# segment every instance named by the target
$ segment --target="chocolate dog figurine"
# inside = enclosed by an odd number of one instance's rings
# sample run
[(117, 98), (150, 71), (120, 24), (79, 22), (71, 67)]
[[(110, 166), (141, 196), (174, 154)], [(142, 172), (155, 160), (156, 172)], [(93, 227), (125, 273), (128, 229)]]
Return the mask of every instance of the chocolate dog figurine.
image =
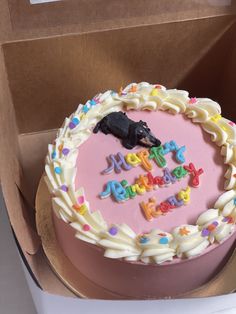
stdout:
[(125, 148), (130, 149), (134, 148), (137, 144), (145, 147), (160, 146), (161, 142), (152, 134), (146, 123), (142, 121), (136, 122), (132, 120), (127, 117), (126, 113), (119, 111), (121, 112), (115, 112), (111, 113), (106, 116), (99, 122), (98, 122), (93, 131), (96, 134), (100, 129), (105, 135), (110, 133), (122, 140), (122, 144)]

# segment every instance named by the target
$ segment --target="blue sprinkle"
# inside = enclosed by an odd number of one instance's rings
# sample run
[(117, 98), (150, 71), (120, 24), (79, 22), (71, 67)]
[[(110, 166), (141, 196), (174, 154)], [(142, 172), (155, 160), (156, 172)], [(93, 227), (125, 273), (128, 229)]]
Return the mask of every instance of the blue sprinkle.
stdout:
[(234, 205), (236, 205), (236, 198), (234, 198)]
[(51, 155), (52, 159), (55, 159), (56, 157), (56, 151), (54, 150)]
[(82, 111), (85, 113), (87, 113), (89, 110), (88, 106), (86, 105), (84, 105)]
[(96, 102), (93, 98), (91, 101), (90, 99), (90, 104), (91, 106), (95, 106), (96, 104)]
[(148, 242), (149, 242), (149, 238), (145, 237), (141, 237), (139, 242), (142, 244), (144, 244)]
[(59, 167), (55, 167), (55, 169), (54, 169), (56, 174), (61, 174), (62, 173), (62, 169)]
[(72, 119), (72, 123), (75, 125), (78, 125), (80, 121), (79, 120), (79, 119), (75, 117)]
[(168, 244), (169, 241), (168, 238), (164, 237), (160, 239), (159, 242), (161, 244)]

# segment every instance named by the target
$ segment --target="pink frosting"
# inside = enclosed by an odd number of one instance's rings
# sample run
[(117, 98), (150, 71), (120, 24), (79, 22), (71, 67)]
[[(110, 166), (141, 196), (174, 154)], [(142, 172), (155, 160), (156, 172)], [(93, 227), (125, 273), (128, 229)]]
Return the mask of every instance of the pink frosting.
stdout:
[[(84, 144), (80, 146), (77, 161), (76, 188), (83, 186), (85, 190), (86, 199), (89, 200), (91, 211), (100, 210), (105, 220), (109, 223), (126, 223), (137, 233), (147, 232), (154, 228), (158, 228), (170, 232), (172, 228), (182, 224), (195, 224), (198, 216), (207, 209), (212, 207), (219, 196), (224, 191), (223, 186), (224, 182), (223, 177), (225, 170), (219, 148), (211, 142), (210, 136), (203, 131), (199, 125), (195, 124), (180, 114), (174, 116), (165, 112), (132, 111), (128, 112), (128, 116), (132, 119), (136, 121), (142, 120), (147, 122), (153, 133), (164, 143), (173, 140), (180, 146), (186, 145), (186, 151), (184, 154), (186, 160), (185, 164), (193, 163), (197, 169), (203, 168), (204, 172), (200, 177), (200, 187), (191, 189), (191, 200), (189, 204), (175, 209), (166, 215), (154, 219), (150, 222), (145, 219), (140, 208), (141, 201), (147, 202), (150, 197), (155, 196), (158, 204), (171, 196), (177, 194), (183, 187), (184, 189), (188, 186), (190, 179), (190, 175), (167, 187), (159, 188), (151, 192), (148, 192), (143, 195), (137, 195), (134, 199), (126, 201), (125, 203), (117, 203), (111, 197), (104, 199), (99, 198), (99, 193), (103, 191), (107, 181), (114, 180), (120, 181), (126, 179), (130, 184), (134, 183), (136, 177), (147, 173), (140, 165), (128, 171), (122, 170), (121, 174), (112, 173), (104, 176), (100, 173), (108, 166), (106, 157), (112, 154), (116, 154), (120, 152), (125, 155), (131, 152), (136, 152), (142, 149), (142, 147), (137, 147), (131, 151), (124, 148), (118, 139), (111, 135), (104, 135), (103, 133), (93, 134), (90, 137)], [(179, 165), (176, 161), (172, 152), (165, 156), (167, 161), (167, 167), (172, 170)], [(163, 175), (163, 170), (156, 165), (154, 161), (151, 161), (153, 168), (152, 172), (153, 176), (159, 175)]]

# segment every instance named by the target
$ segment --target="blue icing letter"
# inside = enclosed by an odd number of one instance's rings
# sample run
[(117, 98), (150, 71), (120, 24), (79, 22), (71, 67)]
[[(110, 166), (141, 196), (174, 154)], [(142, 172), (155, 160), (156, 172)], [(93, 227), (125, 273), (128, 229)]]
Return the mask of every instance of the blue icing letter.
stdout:
[(186, 150), (186, 146), (181, 146), (183, 147), (178, 148), (175, 156), (177, 161), (177, 162), (181, 164), (185, 162), (185, 158), (183, 154)]
[(110, 181), (107, 183), (105, 191), (101, 192), (100, 195), (101, 198), (106, 198), (110, 196), (113, 196), (117, 202), (122, 202), (126, 200), (126, 191), (121, 184), (121, 183), (115, 180), (111, 181)]

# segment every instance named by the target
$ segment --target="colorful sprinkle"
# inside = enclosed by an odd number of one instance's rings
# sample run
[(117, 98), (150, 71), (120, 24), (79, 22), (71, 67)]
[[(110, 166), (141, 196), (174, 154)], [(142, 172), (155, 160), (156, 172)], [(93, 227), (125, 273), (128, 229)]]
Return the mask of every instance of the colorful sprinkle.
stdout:
[(145, 236), (141, 236), (139, 240), (140, 244), (145, 244), (149, 242), (151, 240), (149, 238)]
[(83, 227), (83, 231), (87, 232), (88, 231), (92, 228), (87, 224), (84, 224)]
[(212, 121), (216, 123), (223, 117), (219, 114), (217, 114), (211, 117), (211, 121)]
[(67, 155), (69, 155), (67, 154), (71, 151), (67, 148), (63, 148), (62, 150), (62, 154), (66, 156)]
[(236, 205), (236, 198), (234, 198), (234, 205)]
[(158, 94), (158, 90), (159, 89), (155, 88), (151, 91), (151, 96), (157, 96)]
[(68, 187), (65, 185), (63, 185), (60, 187), (62, 191), (67, 192), (68, 192)]
[(79, 214), (84, 215), (88, 210), (87, 206), (84, 204), (83, 203), (80, 207)]
[(75, 116), (72, 120), (72, 123), (76, 125), (80, 124), (79, 123), (79, 119), (76, 117)]
[(80, 206), (77, 204), (75, 204), (71, 207), (77, 211), (79, 211), (80, 210)]
[(79, 204), (83, 204), (85, 200), (84, 197), (85, 196), (79, 196), (77, 199)]
[(179, 234), (182, 236), (187, 235), (191, 232), (185, 227), (179, 229)]
[(63, 144), (61, 144), (58, 146), (58, 150), (61, 152), (63, 148)]
[(137, 90), (137, 85), (132, 85), (132, 86), (129, 91), (130, 92), (136, 92)]
[(90, 99), (90, 104), (91, 106), (95, 106), (97, 104), (96, 100), (92, 99), (91, 101)]
[(62, 172), (62, 168), (60, 167), (55, 167), (54, 171), (55, 171), (56, 174), (61, 174)]
[(235, 126), (235, 123), (231, 121), (228, 123), (230, 126)]
[(69, 128), (72, 129), (73, 129), (77, 126), (72, 122), (69, 123)]
[(189, 104), (195, 104), (197, 102), (197, 98), (196, 97), (192, 97), (191, 99), (190, 97)]
[(209, 235), (210, 233), (211, 232), (207, 229), (203, 229), (201, 233), (202, 236), (205, 237)]
[(160, 239), (159, 242), (161, 244), (168, 244), (169, 241), (167, 237), (164, 237)]
[(56, 157), (56, 151), (54, 150), (51, 155), (52, 159), (55, 159)]
[(109, 232), (110, 235), (114, 236), (118, 233), (118, 229), (115, 227), (111, 227), (108, 232)]
[(86, 113), (89, 111), (89, 107), (86, 105), (84, 105), (82, 110), (85, 114)]

